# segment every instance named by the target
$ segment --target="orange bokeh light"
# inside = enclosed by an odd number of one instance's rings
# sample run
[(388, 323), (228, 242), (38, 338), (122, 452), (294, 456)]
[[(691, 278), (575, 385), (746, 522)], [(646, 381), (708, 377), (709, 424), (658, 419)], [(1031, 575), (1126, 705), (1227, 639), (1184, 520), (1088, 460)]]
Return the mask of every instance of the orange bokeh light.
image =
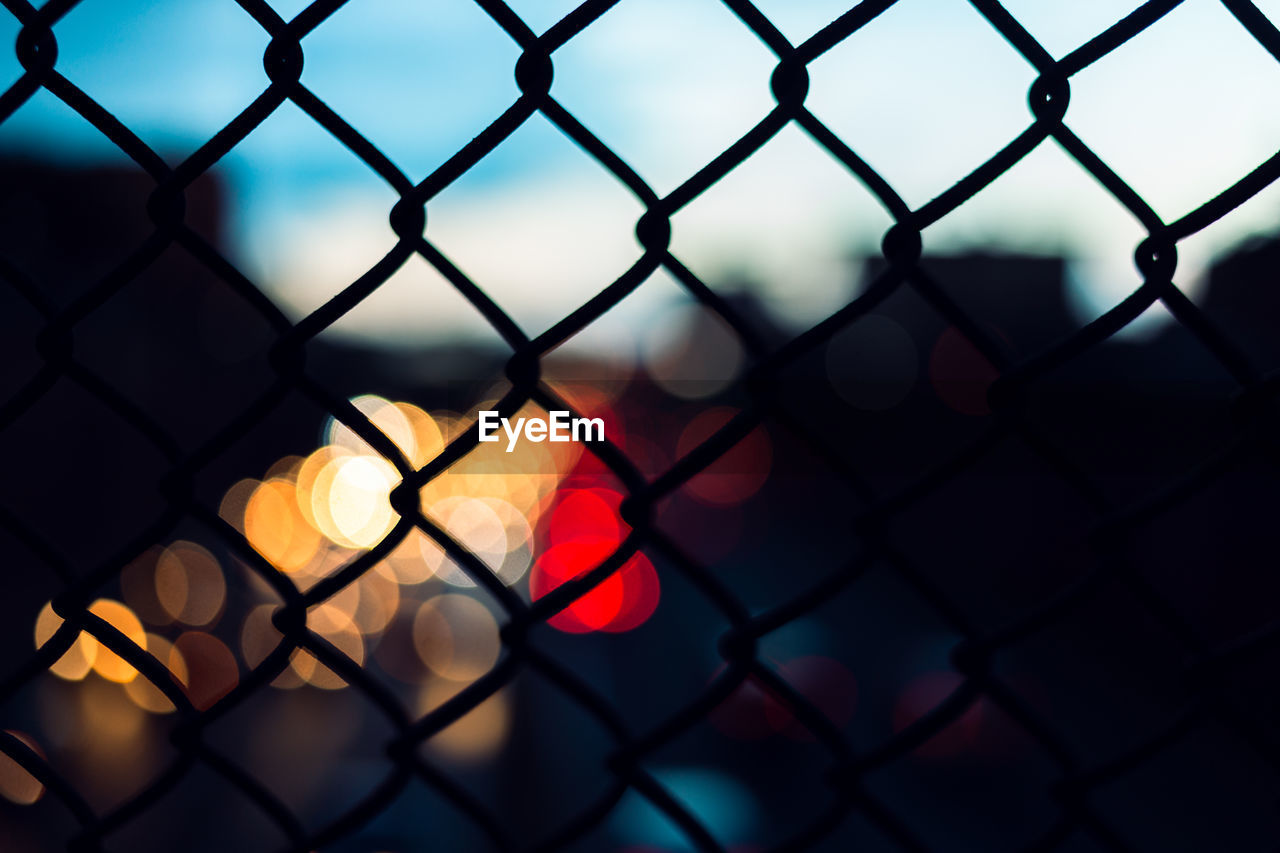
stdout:
[(272, 479), (259, 485), (248, 500), (244, 520), (245, 534), (252, 546), (265, 558), (282, 571), (291, 572), (300, 569), (311, 560), (319, 544), (319, 534), (307, 522), (298, 506), (295, 485), (286, 480)]

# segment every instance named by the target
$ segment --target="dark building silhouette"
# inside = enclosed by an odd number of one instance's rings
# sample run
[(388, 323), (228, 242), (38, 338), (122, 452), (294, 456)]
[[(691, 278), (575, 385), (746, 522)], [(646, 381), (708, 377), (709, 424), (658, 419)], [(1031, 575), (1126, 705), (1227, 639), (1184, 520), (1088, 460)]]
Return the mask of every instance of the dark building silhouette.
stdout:
[(1203, 310), (1220, 328), (1233, 345), (1241, 349), (1260, 370), (1269, 371), (1280, 367), (1280, 297), (1280, 237), (1251, 240), (1216, 263), (1208, 276), (1207, 291), (1202, 302)]
[[(1096, 592), (1043, 618), (990, 663), (1087, 769), (1125, 754), (1199, 702), (1242, 700), (1258, 738), (1275, 738), (1274, 651), (1222, 671), (1211, 690), (1187, 676), (1185, 662), (1251, 631), (1268, 632), (1277, 594), (1271, 529), (1277, 494), (1273, 459), (1246, 454), (1131, 535), (1120, 570), (1100, 562), (1091, 538), (1108, 512), (1161, 493), (1239, 436), (1229, 405), (1233, 384), (1198, 340), (1178, 326), (1142, 342), (1107, 342), (1043, 377), (1028, 390), (1021, 415), (1102, 497), (1085, 495), (986, 402), (994, 367), (914, 289), (905, 285), (832, 341), (766, 378), (803, 433), (768, 415), (774, 470), (762, 493), (738, 507), (707, 507), (678, 492), (660, 511), (658, 525), (756, 614), (777, 605), (888, 541), (915, 576), (882, 557), (792, 628), (761, 637), (762, 660), (785, 671), (820, 709), (833, 708), (826, 675), (795, 661), (833, 659), (857, 680), (857, 712), (843, 731), (862, 746), (882, 743), (902, 724), (904, 703), (925, 683), (931, 705), (945, 699), (963, 626), (985, 637), (1096, 578)], [(0, 399), (5, 457), (0, 546), (10, 569), (0, 611), (3, 675), (22, 667), (35, 612), (62, 588), (46, 551), (73, 577), (92, 570), (156, 524), (170, 506), (162, 484), (178, 459), (207, 442), (271, 387), (270, 326), (186, 247), (168, 245), (112, 293), (89, 297), (145, 246), (153, 230), (145, 211), (153, 182), (135, 170), (0, 163)], [(958, 834), (984, 850), (1023, 849), (1061, 814), (1048, 782), (1060, 773), (1022, 725), (985, 700), (942, 735), (954, 760), (898, 759), (860, 781), (941, 846)], [(1211, 737), (1189, 738), (1092, 796), (1144, 850), (1254, 849), (1249, 840), (1280, 835), (1256, 744), (1217, 722)], [(642, 629), (589, 646), (546, 630), (534, 642), (598, 689), (641, 732), (700, 694), (723, 663), (713, 650), (729, 621), (708, 597), (655, 556), (664, 580), (662, 608)], [(597, 796), (614, 740), (552, 685), (522, 676), (512, 744), (491, 768), (457, 773), (523, 837), (535, 837)], [(944, 292), (1015, 364), (1066, 338), (1080, 326), (1067, 308), (1064, 259), (977, 253), (922, 261)], [(739, 742), (704, 723), (663, 753), (670, 767), (714, 766), (742, 782), (757, 797), (756, 833), (767, 846), (817, 818), (829, 756), (803, 736)], [(307, 373), (337, 397), (373, 392), (432, 408), (456, 408), (500, 373), (505, 353), (432, 346), (394, 351), (318, 340), (307, 348)], [(1203, 303), (1206, 314), (1264, 371), (1280, 362), (1275, 279), (1280, 242), (1248, 246), (1214, 266)], [(201, 468), (195, 497), (211, 508), (230, 484), (316, 446), (325, 411), (293, 392), (267, 417)], [(676, 400), (640, 377), (617, 405), (619, 418), (671, 463), (681, 430), (704, 406), (750, 404), (741, 386), (700, 404)], [(449, 806), (425, 796), (372, 822), (367, 849), (400, 849), (412, 838), (459, 850), (482, 843)], [(191, 813), (245, 814), (237, 794), (207, 777), (173, 794), (182, 807), (150, 824), (153, 838), (183, 837), (191, 853), (228, 849), (246, 829), (231, 818), (197, 838), (181, 833)], [(224, 254), (225, 191), (216, 178), (204, 177), (187, 191), (186, 223), (209, 248)], [(373, 746), (336, 771), (337, 788), (372, 788), (386, 768), (376, 713), (356, 698), (357, 732)], [(727, 289), (730, 304), (770, 347), (789, 336), (746, 291)], [(959, 457), (943, 481), (904, 501), (879, 528), (855, 525), (874, 501), (903, 496)], [(894, 849), (876, 830), (853, 824), (824, 849)], [(88, 298), (95, 302), (70, 328), (70, 364), (46, 330)], [(222, 744), (241, 745), (267, 711), (238, 713), (222, 729)], [(159, 539), (208, 534), (186, 517), (158, 530)], [(1145, 590), (1154, 590), (1173, 614), (1150, 612)], [(18, 718), (35, 718), (31, 698), (13, 701)], [(318, 821), (337, 806), (316, 802), (304, 819)], [(603, 828), (582, 849), (613, 849)], [(848, 470), (864, 482), (865, 492), (849, 487)]]

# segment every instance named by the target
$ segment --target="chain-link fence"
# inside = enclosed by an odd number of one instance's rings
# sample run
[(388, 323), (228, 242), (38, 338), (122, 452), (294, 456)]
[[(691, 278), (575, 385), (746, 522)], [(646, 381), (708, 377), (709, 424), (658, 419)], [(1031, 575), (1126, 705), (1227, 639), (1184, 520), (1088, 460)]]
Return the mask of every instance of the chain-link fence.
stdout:
[[(662, 196), (552, 94), (556, 53), (619, 3), (589, 0), (539, 35), (501, 0), (475, 2), (519, 48), (517, 101), (439, 168), (417, 184), (301, 81), (308, 37), (345, 3), (320, 0), (287, 21), (263, 1), (236, 0), (271, 39), (262, 61), (271, 85), (196, 151), (173, 167), (88, 94), (58, 60), (58, 25), (77, 2), (3, 0), (22, 28), (15, 47), (23, 75), (0, 96), (0, 123), (34, 97), (55, 97), (124, 153), (149, 179), (119, 187), (100, 175), (13, 170), (102, 262), (79, 287), (63, 287), (4, 258), (13, 372), (0, 415), (12, 461), (0, 517), (21, 623), (7, 633), (5, 779), (27, 778), (46, 794), (17, 849), (205, 849), (198, 833), (234, 832), (263, 849), (640, 849), (1066, 849), (1273, 849), (1277, 832), (1274, 693), (1266, 666), (1274, 647), (1272, 392), (1277, 355), (1266, 333), (1274, 251), (1258, 248), (1218, 267), (1210, 301), (1196, 304), (1176, 284), (1178, 243), (1228, 215), (1280, 178), (1280, 153), (1176, 221), (1166, 222), (1070, 128), (1071, 78), (1154, 26), (1180, 2), (1151, 0), (1057, 60), (997, 1), (970, 4), (1036, 72), (1025, 129), (954, 185), (916, 209), (806, 106), (810, 65), (895, 5), (866, 0), (795, 45), (750, 1), (723, 3), (776, 56), (772, 111), (673, 191)], [(730, 405), (705, 433), (657, 466), (631, 441), (598, 443), (537, 496), (550, 519), (573, 483), (614, 484), (617, 540), (531, 595), (424, 504), (422, 493), (484, 449), (470, 421), (437, 430), (441, 447), (410, 446), (358, 396), (360, 362), (318, 376), (319, 338), (416, 256), (440, 272), (509, 346), (497, 413), (592, 409), (544, 373), (544, 358), (665, 270), (745, 352), (747, 371), (715, 400)], [(531, 336), (431, 240), (431, 201), (538, 114), (586, 152), (646, 209), (634, 226), (642, 257), (545, 332)], [(847, 171), (851, 191), (870, 191), (893, 220), (864, 291), (843, 308), (799, 335), (779, 335), (671, 252), (672, 219), (787, 127), (799, 127)], [(385, 256), (316, 311), (292, 323), (223, 251), (201, 218), (213, 168), (284, 104), (300, 109), (400, 196), (387, 215), (398, 241)], [(1057, 145), (1147, 230), (1135, 253), (1142, 286), (1096, 318), (1078, 327), (1053, 306), (1022, 310), (1026, 289), (990, 290), (1001, 274), (924, 256), (922, 234), (1045, 145)], [(502, 624), (495, 659), (423, 709), (321, 620), (326, 605), (375, 576), (418, 536)], [(283, 516), (228, 515), (207, 499), (266, 469), (269, 456), (237, 453), (288, 405), (302, 405), (388, 471), (386, 527), (363, 520), (342, 529), (338, 557), (302, 584), (285, 544), (269, 545)], [(196, 688), (221, 655), (182, 638), (164, 644), (98, 601), (115, 596), (139, 562), (161, 575), (154, 549), (196, 527), (208, 551), (245, 568), (278, 636), (256, 654), (231, 652), (232, 684)], [(173, 711), (159, 770), (121, 798), (98, 800), (81, 792), (72, 748), (38, 732), (89, 683), (32, 698), (77, 653), (109, 681), (136, 681), (141, 700)], [(262, 703), (306, 659), (377, 721), (356, 726), (364, 764), (284, 768), (328, 790), (360, 789), (303, 816), (218, 733), (247, 737), (271, 715)], [(102, 369), (142, 331), (164, 287), (138, 283), (160, 268), (168, 280), (209, 279), (209, 290), (251, 315), (234, 333), (265, 342), (247, 372), (198, 381), (154, 365), (141, 391)], [(772, 504), (742, 525), (761, 528), (767, 569), (748, 556), (700, 556), (699, 544), (724, 522), (712, 514), (692, 539), (657, 521), (668, 501), (762, 433), (773, 441)], [(929, 369), (948, 414), (920, 407), (883, 419), (900, 397), (882, 371), (860, 378), (864, 404), (842, 407), (812, 360), (890, 360), (893, 346), (847, 335), (889, 318), (932, 347)], [(651, 622), (593, 664), (580, 649), (608, 641), (589, 611), (640, 557), (656, 565), (672, 620)], [(515, 759), (487, 779), (423, 750), (530, 677), (542, 686), (506, 709)], [(756, 829), (729, 828), (717, 785), (659, 769), (695, 761), (757, 779)], [(765, 650), (798, 624), (822, 626), (842, 666), (780, 664)], [(921, 637), (941, 638), (940, 655), (909, 688), (878, 671)], [(1252, 2), (1220, 3), (1255, 41), (1280, 61), (1280, 31)], [(1157, 303), (1176, 321), (1160, 343), (1116, 345), (1112, 337)], [(105, 197), (145, 222), (125, 246), (104, 217), (76, 224), (74, 212)], [(190, 811), (189, 792), (234, 791), (239, 818)], [(667, 832), (628, 840), (608, 828), (630, 812), (653, 816)], [(543, 802), (576, 761), (584, 766), (559, 815), (518, 801)], [(287, 707), (283, 725), (326, 737), (311, 704)], [(718, 657), (700, 685), (665, 676), (702, 654)], [(772, 731), (766, 745), (731, 740), (752, 713)], [(106, 535), (123, 504), (150, 519), (124, 536)], [(51, 601), (30, 653), (31, 602)], [(120, 470), (100, 486), (86, 480), (104, 455)], [(24, 449), (52, 432), (66, 432), (49, 456)], [(660, 418), (660, 404), (638, 403), (632, 423)], [(424, 796), (436, 805), (405, 817), (398, 804)], [(202, 595), (187, 562), (183, 601)], [(240, 401), (202, 406), (215, 387)], [(528, 547), (550, 545), (535, 520)], [(636, 662), (646, 649), (666, 656), (655, 666)], [(300, 487), (305, 465), (279, 480)], [(15, 252), (53, 252), (12, 239)]]

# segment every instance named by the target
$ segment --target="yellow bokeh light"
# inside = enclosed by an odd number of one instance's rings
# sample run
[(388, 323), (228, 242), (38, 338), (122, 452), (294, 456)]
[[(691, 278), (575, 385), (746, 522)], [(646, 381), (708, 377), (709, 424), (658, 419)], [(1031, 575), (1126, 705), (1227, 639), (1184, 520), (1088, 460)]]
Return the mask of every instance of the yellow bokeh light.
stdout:
[[(473, 554), (493, 572), (498, 573), (502, 566), (509, 547), (505, 524), (493, 508), (478, 498), (455, 496), (438, 501), (430, 508), (429, 516), (460, 545)], [(428, 537), (423, 549), (424, 557), (441, 579), (454, 586), (469, 587), (476, 585), (472, 578), (450, 558), (441, 547)]]
[(354, 551), (333, 545), (322, 537), (319, 537), (320, 546), (309, 561), (290, 573), (290, 578), (301, 591), (306, 592), (321, 580), (330, 575), (351, 560)]
[(423, 603), (416, 614), (413, 625), (414, 647), (422, 661), (436, 674), (451, 681), (468, 682), (480, 677), (490, 670), (496, 662), (502, 649), (497, 622), (482, 603), (466, 595), (450, 593), (436, 596)]
[[(175, 707), (165, 694), (146, 677), (139, 677), (127, 683), (124, 689), (131, 700), (141, 709), (157, 714), (165, 714), (174, 711)], [(184, 657), (167, 639), (148, 632), (146, 636), (148, 650), (159, 663), (167, 669), (177, 684), (184, 685), (189, 682), (189, 674)]]
[(498, 576), (508, 586), (517, 582), (527, 571), (532, 561), (533, 543), (533, 533), (531, 525), (524, 514), (510, 502), (494, 497), (483, 497), (478, 499), (493, 511), (505, 528), (506, 553), (498, 570)]
[[(279, 605), (265, 604), (256, 607), (247, 614), (241, 633), (241, 647), (243, 659), (250, 668), (257, 668), (284, 638), (271, 621), (273, 614), (279, 609)], [(274, 687), (289, 689), (302, 686), (304, 683), (293, 668), (287, 667), (271, 682)]]
[(152, 546), (132, 561), (122, 570), (120, 581), (123, 601), (145, 622), (155, 625), (168, 625), (173, 617), (168, 613), (158, 598), (156, 584), (156, 567), (165, 550), (159, 546)]
[[(33, 776), (15, 760), (3, 752), (0, 752), (0, 796), (17, 805), (32, 805), (40, 799), (44, 792), (44, 785)], [(43, 758), (43, 753), (32, 738), (25, 734), (14, 730), (6, 730), (8, 734), (23, 742), (26, 746)]]
[[(482, 702), (468, 713), (427, 740), (426, 748), (445, 758), (461, 762), (476, 762), (492, 758), (505, 743), (511, 728), (511, 703), (507, 692), (500, 690)], [(424, 685), (420, 695), (420, 711), (425, 714), (437, 708), (460, 692), (466, 685), (436, 680)]]
[(349, 584), (329, 599), (313, 606), (308, 610), (307, 623), (311, 629), (323, 635), (345, 631), (354, 627), (354, 616), (360, 600), (360, 592), (357, 584)]
[(446, 444), (465, 431), (469, 422), (457, 413), (445, 410), (432, 413), (432, 416)]
[[(292, 670), (309, 685), (326, 690), (338, 690), (347, 687), (346, 681), (322, 663), (309, 652), (304, 650), (298, 650), (294, 655), (290, 663)], [(363, 639), (352, 623), (340, 629), (324, 631), (313, 628), (321, 636), (358, 665), (363, 665), (365, 658), (365, 647)]]
[(274, 479), (259, 484), (247, 502), (244, 519), (245, 536), (253, 547), (273, 565), (285, 572), (296, 571), (313, 558), (319, 545), (319, 535), (306, 521), (298, 507), (294, 485), (286, 480)]
[(247, 614), (241, 632), (241, 650), (244, 661), (252, 669), (258, 667), (281, 641), (283, 637), (270, 620), (279, 607), (272, 604), (263, 604), (255, 607)]
[(165, 550), (157, 561), (155, 569), (156, 598), (171, 619), (191, 626), (200, 627), (210, 625), (220, 616), (226, 597), (226, 583), (221, 568), (216, 559), (208, 550), (193, 542), (178, 541)]
[(296, 455), (288, 455), (278, 460), (270, 466), (263, 478), (265, 480), (280, 479), (290, 483), (296, 483), (297, 476), (304, 459)]
[[(409, 460), (416, 456), (417, 441), (415, 426), (403, 408), (375, 395), (365, 395), (351, 399), (351, 403), (368, 418), (371, 423), (394, 443)], [(326, 431), (327, 443), (345, 449), (356, 455), (376, 455), (376, 451), (349, 428), (334, 418), (330, 418)]]
[[(89, 607), (89, 612), (104, 620), (141, 649), (146, 651), (146, 634), (140, 620), (127, 606), (120, 602), (104, 598), (96, 601)], [(137, 670), (116, 654), (96, 640), (92, 640), (98, 647), (93, 663), (93, 670), (107, 680), (119, 683), (128, 683), (138, 676)]]
[[(305, 592), (361, 551), (376, 547), (394, 528), (399, 519), (389, 500), (401, 477), (395, 466), (339, 421), (329, 419), (324, 445), (305, 457), (285, 457), (272, 466), (262, 481), (240, 481), (223, 500), (223, 514), (240, 526), (253, 547)], [(307, 626), (363, 667), (367, 652), (395, 625), (412, 626), (413, 643), (403, 645), (408, 659), (419, 658), (435, 674), (456, 683), (474, 679), (492, 667), (502, 651), (495, 618), (482, 603), (465, 595), (439, 595), (422, 605), (402, 599), (402, 586), (419, 585), (438, 577), (457, 586), (475, 585), (427, 535), (413, 529), (381, 562), (323, 602), (308, 609)], [(505, 582), (513, 583), (527, 572), (532, 553), (532, 529), (571, 461), (564, 450), (525, 442), (510, 456), (484, 444), (423, 487), (421, 508)], [(474, 417), (445, 412), (429, 413), (415, 405), (366, 394), (350, 402), (398, 447), (414, 468), (426, 465), (454, 438), (474, 425)], [(175, 545), (161, 559), (154, 586), (164, 609), (192, 625), (187, 609), (196, 594), (186, 558)], [(279, 605), (264, 604), (249, 613), (242, 627), (239, 650), (250, 667), (258, 665), (282, 639), (270, 618)], [(295, 650), (287, 668), (273, 683), (281, 687), (307, 685), (338, 690), (346, 683), (307, 651)], [(225, 599), (225, 587), (218, 592), (219, 610)], [(396, 622), (400, 612), (414, 619)]]
[(412, 454), (401, 445), (415, 468), (421, 468), (437, 456), (443, 449), (445, 441), (443, 432), (433, 417), (422, 409), (409, 403), (398, 402), (393, 404), (407, 420), (411, 427), (414, 439)]
[(390, 493), (399, 480), (399, 475), (390, 463), (380, 457), (366, 456), (337, 456), (328, 462), (316, 477), (311, 497), (312, 510), (317, 526), (330, 540), (342, 546), (362, 550), (372, 548), (394, 527), (396, 516), (390, 505)]
[(251, 497), (260, 484), (259, 480), (247, 478), (239, 481), (232, 485), (223, 496), (219, 506), (219, 516), (244, 535), (245, 514)]
[[(52, 673), (62, 679), (74, 681), (82, 680), (91, 671), (100, 645), (88, 635), (81, 632), (65, 653), (49, 668)], [(35, 628), (35, 644), (37, 648), (42, 647), (62, 625), (64, 620), (54, 612), (51, 603), (46, 603), (38, 615)]]
[(321, 529), (314, 515), (312, 504), (312, 498), (317, 477), (329, 462), (338, 456), (351, 455), (348, 451), (327, 445), (319, 448), (309, 455), (299, 467), (296, 480), (295, 501), (301, 514), (309, 526), (321, 533)]
[(385, 560), (377, 565), (374, 571), (403, 585), (416, 585), (424, 582), (433, 576), (434, 570), (424, 557), (427, 536), (415, 527), (406, 536), (392, 551)]
[(353, 616), (355, 627), (365, 636), (377, 635), (384, 631), (395, 616), (400, 603), (400, 590), (397, 581), (377, 571), (369, 571), (364, 574), (355, 585), (359, 590), (359, 602)]

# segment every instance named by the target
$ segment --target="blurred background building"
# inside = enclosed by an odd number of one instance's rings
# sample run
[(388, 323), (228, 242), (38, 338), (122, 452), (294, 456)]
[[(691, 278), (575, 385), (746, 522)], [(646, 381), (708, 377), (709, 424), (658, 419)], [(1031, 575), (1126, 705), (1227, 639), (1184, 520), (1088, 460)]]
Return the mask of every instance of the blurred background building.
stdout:
[[(152, 179), (44, 89), (0, 122), (0, 423), (6, 448), (0, 530), (8, 578), (0, 604), (2, 727), (40, 753), (99, 815), (155, 790), (157, 798), (108, 835), (108, 850), (280, 850), (394, 780), (388, 749), (402, 727), (513, 665), (517, 675), (418, 749), (438, 779), (416, 778), (325, 851), (485, 850), (499, 835), (525, 850), (599, 807), (604, 815), (570, 850), (697, 850), (689, 832), (618, 776), (617, 731), (650, 732), (706, 702), (686, 731), (643, 756), (644, 770), (729, 851), (772, 850), (830, 819), (832, 746), (793, 705), (797, 696), (838, 735), (872, 753), (979, 680), (963, 663), (965, 636), (1013, 636), (988, 665), (1027, 715), (1015, 719), (987, 681), (965, 711), (858, 782), (929, 850), (1025, 850), (1045, 840), (1073, 809), (1056, 748), (1077, 761), (1107, 833), (1067, 832), (1056, 849), (1267, 850), (1278, 833), (1270, 643), (1274, 607), (1274, 453), (1265, 444), (1155, 514), (1128, 543), (1125, 572), (1109, 572), (1094, 545), (1099, 506), (1141, 506), (1238, 442), (1240, 384), (1196, 333), (1158, 308), (1034, 382), (1019, 411), (1097, 491), (1096, 504), (1068, 485), (1050, 454), (989, 408), (997, 366), (914, 288), (903, 286), (771, 378), (777, 405), (805, 428), (774, 415), (654, 507), (658, 536), (611, 578), (512, 647), (504, 595), (532, 604), (593, 566), (626, 539), (626, 482), (582, 447), (475, 452), (424, 487), (420, 509), (501, 581), (487, 588), (419, 531), (309, 612), (307, 625), (364, 674), (344, 677), (303, 650), (268, 685), (246, 688), (280, 639), (272, 571), (307, 592), (393, 530), (396, 469), (317, 399), (349, 400), (420, 469), (505, 391), (510, 348), (440, 272), (416, 256), (305, 347), (305, 373), (317, 394), (290, 388), (276, 398), (278, 329), (228, 279), (251, 281), (296, 324), (376, 264), (398, 240), (387, 219), (398, 195), (312, 119), (287, 102), (185, 191), (186, 242), (153, 244)], [(1276, 63), (1218, 4), (1187, 2), (1072, 82), (1071, 127), (1171, 220), (1271, 156), (1280, 138)], [(1036, 74), (968, 3), (901, 2), (811, 67), (810, 108), (918, 207), (1027, 127), (1026, 91)], [(1056, 146), (1048, 142), (926, 233), (922, 270), (1012, 365), (1066, 340), (1142, 283), (1130, 260), (1145, 230)], [(892, 220), (828, 154), (791, 126), (673, 218), (672, 253), (713, 288), (766, 352), (774, 352), (890, 274), (877, 246)], [(625, 0), (556, 53), (552, 94), (665, 195), (768, 113), (774, 57), (725, 7), (715, 3)], [(539, 114), (426, 206), (431, 243), (535, 336), (621, 275), (643, 252), (632, 235), (643, 206)], [(306, 38), (303, 83), (417, 181), (430, 174), (519, 96), (511, 71), (521, 51), (476, 4), (350, 3)], [(756, 400), (746, 339), (663, 270), (543, 361), (543, 379), (577, 409), (607, 419), (608, 434), (645, 478), (657, 478)], [(80, 5), (57, 24), (58, 68), (175, 166), (262, 92), (267, 35), (241, 7), (131, 2)], [(1273, 189), (1180, 244), (1177, 284), (1261, 373), (1277, 367)], [(196, 764), (171, 700), (86, 633), (42, 676), (26, 678), (30, 656), (55, 634), (59, 593), (125, 553), (138, 555), (96, 590), (91, 610), (161, 662), (197, 712), (212, 712)], [(20, 853), (60, 849), (78, 832), (60, 799), (9, 758), (0, 756), (0, 847)], [(720, 702), (705, 697), (726, 666), (724, 638), (738, 620), (765, 615), (846, 573), (850, 579), (759, 638), (757, 656), (794, 694), (753, 675)], [(1057, 57), (1132, 10), (1102, 2), (1006, 5)], [(903, 850), (888, 826), (854, 809), (813, 850)], [(797, 42), (845, 10), (836, 2), (758, 3)], [(1196, 660), (1179, 625), (1209, 651), (1247, 643), (1207, 690), (1185, 672)], [(539, 32), (573, 4), (510, 3)], [(883, 525), (865, 515), (872, 502), (906, 495)], [(171, 473), (195, 452), (190, 500)], [(1112, 779), (1086, 775), (1134, 755)], [(248, 697), (221, 715), (219, 700), (241, 689)], [(21, 25), (4, 15), (0, 38), (16, 39)], [(5, 54), (0, 77), (23, 73)], [(1151, 587), (1169, 612), (1150, 612)]]

